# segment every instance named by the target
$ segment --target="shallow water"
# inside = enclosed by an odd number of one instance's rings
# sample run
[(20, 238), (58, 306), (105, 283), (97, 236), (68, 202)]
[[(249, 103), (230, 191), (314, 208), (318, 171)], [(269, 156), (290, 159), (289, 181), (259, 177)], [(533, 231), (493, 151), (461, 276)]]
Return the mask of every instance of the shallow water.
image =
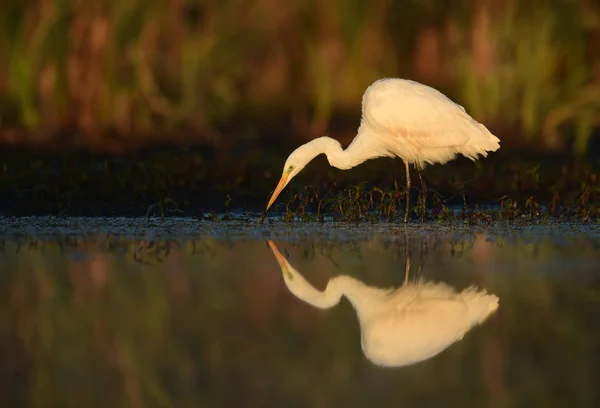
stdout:
[[(125, 218), (0, 218), (0, 388), (4, 406), (316, 406), (550, 406), (600, 406), (597, 379), (600, 371), (600, 228), (595, 224), (555, 223), (515, 223), (484, 225), (418, 223), (308, 224), (267, 221), (261, 226), (255, 219), (221, 222), (174, 219), (162, 221)], [(371, 288), (400, 288), (398, 296), (360, 320), (361, 301), (343, 300), (327, 310), (316, 307), (329, 279), (344, 274)], [(433, 354), (401, 366), (414, 348), (426, 349), (460, 325), (462, 304), (470, 304), (461, 291), (473, 286), (499, 298), (499, 306), (476, 325), (467, 327)], [(410, 303), (403, 289), (445, 284), (427, 303)], [(281, 251), (292, 269), (283, 272), (274, 252)], [(356, 295), (373, 304), (368, 289)], [(395, 310), (393, 318), (386, 314), (391, 304)]]

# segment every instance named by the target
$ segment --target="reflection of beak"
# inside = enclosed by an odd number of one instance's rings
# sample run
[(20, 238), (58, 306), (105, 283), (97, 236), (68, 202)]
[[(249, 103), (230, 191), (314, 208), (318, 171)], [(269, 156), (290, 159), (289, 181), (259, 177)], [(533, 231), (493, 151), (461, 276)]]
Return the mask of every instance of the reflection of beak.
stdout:
[(284, 189), (288, 182), (289, 177), (289, 173), (284, 173), (281, 178), (271, 197), (266, 209), (268, 211), (271, 206), (274, 202), (282, 190)]
[(293, 275), (290, 270), (290, 266), (286, 259), (285, 259), (276, 246), (271, 240), (268, 240), (268, 243), (275, 257), (281, 268), (283, 273), (288, 276), (289, 280), (293, 278)]

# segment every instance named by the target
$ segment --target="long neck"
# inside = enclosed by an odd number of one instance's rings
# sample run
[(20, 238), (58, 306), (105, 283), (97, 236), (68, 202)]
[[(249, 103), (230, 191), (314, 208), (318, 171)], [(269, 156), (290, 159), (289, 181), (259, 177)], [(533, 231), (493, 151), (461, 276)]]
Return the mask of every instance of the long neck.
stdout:
[(329, 280), (326, 289), (322, 292), (316, 289), (301, 276), (297, 271), (293, 270), (290, 275), (284, 275), (284, 279), (287, 287), (297, 298), (318, 308), (325, 309), (330, 308), (338, 304), (342, 296), (346, 296), (353, 306), (359, 315), (359, 317), (369, 313), (377, 304), (378, 295), (384, 292), (380, 289), (372, 288), (349, 276), (345, 275), (337, 276)]
[(344, 170), (352, 168), (371, 158), (381, 156), (373, 146), (370, 146), (365, 137), (359, 133), (350, 145), (344, 150), (339, 142), (326, 136), (315, 139), (305, 145), (310, 145), (311, 149), (315, 153), (315, 157), (319, 154), (324, 153), (327, 157), (328, 161), (331, 166)]

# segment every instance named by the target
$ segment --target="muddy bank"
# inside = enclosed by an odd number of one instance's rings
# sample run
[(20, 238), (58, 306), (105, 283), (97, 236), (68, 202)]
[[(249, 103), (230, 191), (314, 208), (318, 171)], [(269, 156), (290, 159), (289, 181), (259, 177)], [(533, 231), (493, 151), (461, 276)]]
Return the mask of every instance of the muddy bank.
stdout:
[(600, 225), (596, 223), (572, 222), (563, 222), (555, 220), (542, 220), (535, 222), (527, 220), (472, 224), (457, 221), (441, 224), (434, 222), (413, 222), (408, 224), (384, 221), (369, 223), (290, 223), (271, 216), (262, 224), (256, 214), (238, 215), (232, 220), (225, 222), (197, 219), (190, 217), (171, 217), (161, 220), (138, 217), (42, 217), (38, 216), (20, 217), (0, 217), (0, 240), (8, 240), (26, 243), (55, 241), (75, 245), (89, 240), (114, 244), (118, 241), (140, 240), (145, 242), (164, 241), (181, 242), (206, 237), (223, 242), (230, 242), (276, 239), (291, 242), (304, 242), (317, 239), (335, 242), (344, 245), (350, 242), (369, 241), (377, 238), (389, 243), (402, 241), (407, 235), (436, 237), (452, 241), (468, 241), (475, 235), (485, 235), (488, 241), (502, 240), (506, 243), (517, 242), (531, 243), (549, 241), (558, 245), (565, 242), (577, 241), (582, 245), (594, 244), (596, 249), (600, 243)]

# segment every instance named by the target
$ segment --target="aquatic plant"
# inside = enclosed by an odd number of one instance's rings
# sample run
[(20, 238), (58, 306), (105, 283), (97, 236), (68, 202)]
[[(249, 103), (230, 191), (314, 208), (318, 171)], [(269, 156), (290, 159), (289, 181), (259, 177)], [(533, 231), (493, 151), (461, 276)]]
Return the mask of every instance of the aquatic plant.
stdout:
[[(265, 155), (265, 160), (257, 164), (251, 151), (242, 156), (192, 150), (162, 149), (120, 156), (72, 154), (51, 155), (17, 151), (0, 152), (0, 215), (108, 215), (162, 216), (179, 215), (215, 218), (240, 217), (243, 212), (263, 212), (273, 186), (272, 169), (281, 167), (277, 154)], [(562, 158), (534, 159), (519, 156), (508, 158), (502, 156), (489, 158), (486, 165), (474, 170), (471, 162), (465, 159), (443, 166), (429, 166), (424, 173), (428, 186), (428, 213), (411, 211), (411, 218), (439, 221), (470, 217), (470, 213), (482, 211), (493, 214), (494, 219), (545, 218), (566, 219), (576, 217), (589, 220), (598, 220), (600, 205), (599, 162), (592, 160)], [(393, 161), (373, 162), (356, 171), (334, 172), (323, 159), (306, 169), (306, 174), (283, 191), (280, 205), (276, 204), (270, 214), (276, 217), (287, 208), (287, 219), (305, 221), (351, 221), (398, 220), (404, 216), (404, 192), (402, 173), (390, 171)]]

